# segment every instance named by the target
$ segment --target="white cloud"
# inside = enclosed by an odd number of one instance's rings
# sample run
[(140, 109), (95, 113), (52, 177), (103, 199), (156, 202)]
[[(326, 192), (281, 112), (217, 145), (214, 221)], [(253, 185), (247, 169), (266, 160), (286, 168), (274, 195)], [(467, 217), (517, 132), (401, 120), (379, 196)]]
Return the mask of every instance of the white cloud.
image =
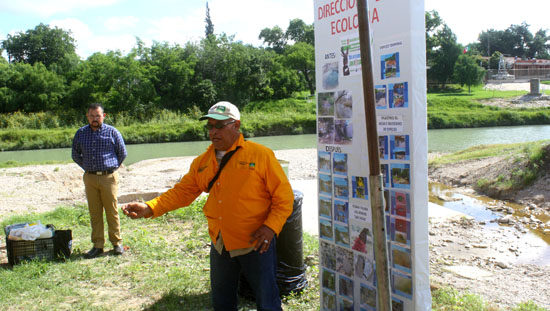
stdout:
[(112, 17), (106, 20), (104, 24), (107, 29), (112, 31), (116, 31), (121, 29), (135, 26), (139, 21), (140, 20), (136, 17), (132, 16), (128, 16), (124, 17)]
[[(229, 35), (235, 35), (235, 39), (256, 45), (262, 44), (258, 37), (262, 28), (271, 28), (275, 26), (280, 26), (284, 31), (288, 27), (290, 20), (297, 18), (302, 19), (305, 23), (309, 24), (313, 23), (313, 1), (279, 0), (270, 0), (262, 1), (260, 6), (256, 0), (235, 0), (231, 1), (221, 0), (212, 0), (209, 4), (211, 18), (214, 24), (215, 33), (218, 34), (223, 32)], [(204, 28), (205, 7), (202, 11), (202, 24)]]
[(76, 41), (77, 48), (75, 52), (83, 58), (87, 58), (92, 54), (96, 52), (100, 52), (104, 53), (111, 50), (112, 51), (120, 50), (124, 54), (128, 53), (134, 46), (136, 42), (135, 35), (127, 34), (99, 35), (94, 33), (87, 25), (78, 19), (68, 18), (69, 19), (55, 20), (49, 24), (53, 27), (55, 26), (72, 32), (72, 36)]
[(204, 15), (201, 16), (193, 14), (186, 17), (165, 17), (160, 19), (147, 21), (151, 24), (151, 28), (147, 31), (148, 37), (155, 41), (160, 42), (178, 43), (182, 44), (187, 42), (200, 40), (198, 39), (204, 36), (204, 22), (200, 22), (204, 20)]
[(48, 17), (58, 13), (68, 12), (77, 9), (81, 10), (112, 5), (122, 0), (50, 0), (46, 1), (42, 0), (17, 0), (15, 1), (3, 1), (0, 4), (0, 10), (7, 12), (10, 12), (22, 14), (30, 14), (44, 17)]

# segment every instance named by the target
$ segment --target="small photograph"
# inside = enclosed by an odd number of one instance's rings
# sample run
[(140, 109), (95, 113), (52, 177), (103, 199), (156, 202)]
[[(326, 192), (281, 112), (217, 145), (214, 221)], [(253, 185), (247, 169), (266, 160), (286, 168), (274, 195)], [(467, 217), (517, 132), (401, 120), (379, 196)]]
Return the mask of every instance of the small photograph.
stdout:
[(409, 193), (398, 191), (392, 191), (391, 196), (391, 214), (395, 216), (404, 217), (402, 218), (410, 219), (411, 215), (410, 206), (410, 198)]
[(373, 237), (371, 231), (367, 227), (367, 223), (362, 223), (358, 224), (351, 224), (351, 238), (353, 242), (352, 249), (373, 256)]
[(334, 229), (335, 243), (340, 246), (349, 247), (350, 242), (349, 229), (347, 225), (338, 224), (334, 224)]
[(374, 284), (375, 273), (375, 269), (374, 260), (362, 254), (355, 253), (355, 259), (354, 264), (355, 276), (363, 282), (368, 282)]
[(412, 299), (412, 292), (413, 290), (412, 279), (409, 275), (402, 274), (396, 271), (392, 271), (391, 279), (392, 281), (392, 291), (396, 294), (400, 295), (409, 299)]
[(336, 290), (336, 276), (335, 272), (326, 269), (322, 269), (322, 277), (321, 275), (323, 289), (329, 290), (333, 292), (337, 291)]
[(318, 118), (318, 139), (319, 143), (324, 144), (333, 144), (334, 142), (334, 119), (329, 117), (324, 117), (322, 118)]
[(336, 246), (332, 244), (322, 240), (320, 242), (320, 256), (321, 264), (325, 267), (332, 270), (336, 270), (336, 252), (335, 248)]
[(333, 89), (339, 86), (339, 74), (338, 61), (335, 62), (327, 63), (323, 65), (322, 72), (322, 84), (324, 89)]
[(376, 299), (377, 301), (376, 289), (366, 284), (361, 283), (360, 286), (360, 304), (362, 308), (365, 308), (365, 310), (373, 311), (376, 310)]
[(334, 220), (340, 222), (347, 224), (348, 224), (349, 218), (349, 213), (348, 202), (338, 200), (334, 200)]
[(348, 167), (348, 160), (347, 162), (348, 157), (347, 154), (343, 153), (334, 153), (333, 156), (333, 173), (336, 175), (346, 175), (347, 177)]
[(389, 108), (406, 108), (409, 106), (408, 97), (408, 85), (407, 81), (402, 83), (388, 84), (389, 92), (388, 91), (389, 102)]
[(409, 139), (409, 135), (392, 135), (390, 141), (391, 159), (400, 160), (410, 160)]
[(353, 198), (368, 200), (368, 182), (367, 177), (353, 176), (352, 177), (352, 194)]
[(353, 277), (354, 272), (353, 269), (353, 255), (352, 251), (349, 250), (341, 247), (336, 247), (336, 271), (349, 277)]
[(392, 188), (410, 189), (410, 164), (391, 164), (390, 168), (391, 170), (391, 184)]
[(354, 310), (353, 301), (351, 300), (349, 300), (341, 296), (339, 296), (339, 311), (352, 311)]
[(333, 117), (334, 115), (334, 100), (335, 100), (334, 96), (335, 92), (322, 92), (318, 93), (318, 116), (329, 116)]
[(319, 203), (318, 201), (319, 207), (319, 216), (325, 218), (332, 219), (332, 199), (331, 197), (327, 197), (319, 196)]
[(389, 151), (388, 144), (388, 136), (378, 136), (379, 157), (379, 158), (383, 160), (387, 160), (389, 158), (388, 155)]
[(404, 311), (404, 302), (394, 297), (392, 297), (392, 311)]
[(351, 92), (349, 91), (343, 90), (345, 91), (338, 91), (336, 94), (335, 104), (336, 116), (338, 118), (344, 118), (348, 119), (352, 117), (352, 103), (353, 105)]
[(383, 80), (391, 78), (395, 78), (400, 77), (400, 73), (399, 54), (398, 52), (395, 53), (382, 55), (381, 58), (381, 79)]
[(389, 188), (390, 186), (389, 167), (389, 165), (387, 164), (381, 164), (380, 166), (381, 170), (381, 173), (383, 177), (383, 183), (385, 188)]
[(389, 214), (390, 213), (385, 213), (386, 223), (386, 230), (388, 245), (388, 253), (390, 249), (389, 246), (391, 239), (391, 218)]
[(334, 197), (338, 199), (344, 200), (348, 200), (349, 199), (349, 195), (348, 178), (340, 177), (334, 177)]
[(386, 91), (386, 85), (379, 85), (375, 86), (375, 103), (376, 109), (385, 109), (387, 108)]
[(410, 223), (408, 220), (404, 220), (399, 218), (392, 218), (391, 222), (392, 228), (391, 226), (392, 241), (406, 245), (410, 245), (411, 242), (410, 237)]
[(331, 171), (331, 154), (330, 152), (318, 151), (318, 163), (319, 171), (325, 173), (330, 173)]
[(348, 145), (352, 143), (353, 137), (353, 128), (352, 121), (350, 120), (335, 120), (334, 133), (334, 144), (344, 145)]
[(391, 249), (392, 255), (392, 265), (394, 269), (397, 269), (407, 273), (412, 273), (412, 262), (411, 253), (410, 249), (405, 248), (394, 244)]
[(327, 196), (332, 196), (332, 184), (331, 175), (322, 174), (318, 174), (319, 184), (319, 194)]
[(333, 232), (332, 221), (327, 219), (322, 218), (320, 219), (319, 220), (319, 228), (320, 238), (331, 241), (333, 241)]
[(350, 299), (353, 299), (353, 280), (350, 278), (344, 276), (340, 276), (339, 279), (339, 295), (344, 296)]
[(327, 290), (323, 290), (322, 293), (322, 310), (325, 311), (336, 311), (336, 300), (335, 293), (331, 293), (331, 292)]

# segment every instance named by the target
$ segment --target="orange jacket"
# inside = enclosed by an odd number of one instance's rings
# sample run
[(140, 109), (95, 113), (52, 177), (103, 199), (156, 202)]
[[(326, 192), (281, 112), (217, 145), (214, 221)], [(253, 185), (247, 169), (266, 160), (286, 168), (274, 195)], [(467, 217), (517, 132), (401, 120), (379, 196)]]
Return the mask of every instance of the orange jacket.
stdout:
[[(245, 141), (242, 133), (239, 138), (228, 151), (240, 147), (225, 166), (216, 182), (213, 186), (203, 210), (208, 221), (210, 238), (215, 242), (221, 230), (225, 247), (228, 251), (252, 246), (249, 242), (251, 234), (263, 224), (272, 229), (276, 234), (280, 232), (288, 217), (292, 213), (294, 196), (291, 186), (282, 168), (271, 149), (250, 141)], [(146, 202), (153, 211), (153, 217), (157, 217), (167, 212), (189, 205), (203, 192), (207, 192), (210, 180), (215, 176), (219, 166), (216, 160), (214, 146), (210, 145), (207, 151), (195, 158), (191, 165), (188, 173), (174, 187), (153, 200)]]

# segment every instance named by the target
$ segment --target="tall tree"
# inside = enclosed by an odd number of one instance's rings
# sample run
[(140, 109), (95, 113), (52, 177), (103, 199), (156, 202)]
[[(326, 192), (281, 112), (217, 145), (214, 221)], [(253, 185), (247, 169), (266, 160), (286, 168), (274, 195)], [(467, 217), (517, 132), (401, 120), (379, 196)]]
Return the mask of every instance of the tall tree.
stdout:
[(207, 1), (206, 6), (206, 16), (205, 20), (206, 24), (205, 29), (205, 36), (207, 39), (210, 35), (214, 35), (214, 26), (211, 19), (210, 14), (210, 10)]
[(528, 43), (529, 52), (528, 57), (540, 59), (550, 59), (550, 36), (546, 35), (546, 30), (541, 29), (535, 33), (535, 35), (530, 43)]
[(2, 47), (7, 51), (9, 62), (20, 62), (27, 63), (32, 65), (39, 62), (50, 68), (53, 64), (62, 62), (64, 58), (76, 55), (75, 50), (75, 40), (71, 37), (71, 33), (62, 29), (56, 27), (52, 28), (41, 23), (32, 30), (28, 30), (24, 33), (20, 32), (14, 35), (8, 35), (6, 40), (2, 41)]
[(286, 38), (295, 42), (302, 42), (314, 45), (314, 28), (313, 24), (309, 25), (300, 19), (294, 19), (290, 21), (290, 22), (285, 34)]
[(468, 92), (471, 93), (471, 86), (479, 85), (482, 81), (482, 77), (484, 76), (485, 72), (477, 63), (474, 57), (466, 55), (460, 55), (457, 60), (454, 66), (454, 72), (453, 76), (456, 82), (462, 86), (467, 85), (468, 87)]
[(430, 49), (427, 53), (427, 63), (429, 67), (427, 73), (429, 81), (435, 82), (441, 84), (443, 88), (446, 83), (452, 79), (454, 67), (456, 61), (462, 51), (462, 47), (457, 42), (456, 36), (446, 24), (442, 24), (441, 28), (436, 30), (430, 39)]
[(285, 54), (286, 58), (286, 62), (290, 68), (294, 69), (301, 75), (308, 86), (311, 95), (315, 94), (315, 76), (314, 47), (310, 44), (303, 42), (299, 42), (288, 48)]
[(260, 33), (258, 38), (263, 40), (266, 45), (271, 49), (277, 53), (282, 54), (287, 44), (286, 34), (279, 26), (275, 26), (272, 28), (266, 28), (262, 29)]

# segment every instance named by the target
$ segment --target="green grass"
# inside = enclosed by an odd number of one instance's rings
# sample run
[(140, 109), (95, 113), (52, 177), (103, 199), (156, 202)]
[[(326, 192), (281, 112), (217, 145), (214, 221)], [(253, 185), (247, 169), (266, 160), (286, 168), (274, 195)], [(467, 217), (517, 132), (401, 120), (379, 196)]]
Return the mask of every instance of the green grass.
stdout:
[[(92, 260), (85, 260), (82, 256), (91, 246), (89, 239), (89, 218), (86, 206), (60, 207), (49, 213), (9, 217), (3, 220), (1, 225), (40, 220), (44, 224), (53, 224), (59, 229), (71, 229), (73, 233), (73, 255), (65, 262), (32, 261), (13, 266), (1, 265), (0, 270), (1, 310), (210, 310), (209, 255), (209, 239), (206, 222), (202, 212), (203, 198), (188, 208), (178, 210), (153, 220), (132, 220), (122, 216), (121, 221), (124, 244), (130, 247), (123, 256), (106, 255)], [(306, 258), (308, 286), (300, 295), (291, 295), (284, 299), (284, 310), (319, 310), (318, 286), (317, 238), (305, 233), (304, 240), (304, 254)], [(241, 309), (250, 310), (255, 304), (248, 301), (241, 301)], [(108, 252), (112, 246), (106, 245)]]
[(507, 172), (500, 175), (492, 179), (488, 177), (478, 180), (475, 188), (484, 193), (498, 195), (498, 193), (522, 189), (527, 186), (533, 184), (540, 175), (547, 172), (550, 168), (550, 140), (541, 140), (541, 141), (522, 143), (506, 144), (484, 145), (476, 146), (431, 160), (429, 166), (435, 166), (464, 161), (492, 157), (504, 157), (509, 159), (513, 159), (512, 163), (513, 167), (509, 167)]

